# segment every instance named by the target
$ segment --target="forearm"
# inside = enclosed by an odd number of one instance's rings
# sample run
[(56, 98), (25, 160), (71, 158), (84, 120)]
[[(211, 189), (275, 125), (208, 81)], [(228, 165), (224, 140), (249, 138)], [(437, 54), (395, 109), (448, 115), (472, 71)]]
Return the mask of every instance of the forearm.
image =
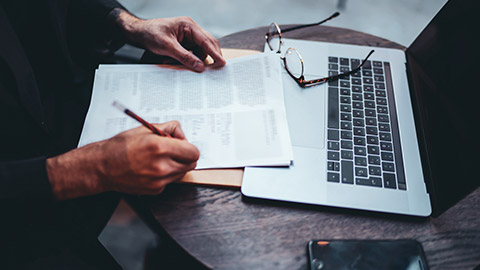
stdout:
[(71, 199), (100, 193), (104, 191), (101, 180), (102, 151), (101, 148), (102, 142), (91, 144), (81, 148), (70, 151), (66, 153), (46, 160), (46, 167), (52, 191), (53, 197), (59, 200)]
[(139, 47), (143, 47), (143, 45), (140, 41), (143, 39), (137, 35), (140, 33), (139, 29), (138, 24), (144, 20), (137, 17), (126, 10), (122, 8), (114, 8), (109, 15), (109, 21), (114, 24), (116, 28), (122, 36), (124, 41), (129, 44)]

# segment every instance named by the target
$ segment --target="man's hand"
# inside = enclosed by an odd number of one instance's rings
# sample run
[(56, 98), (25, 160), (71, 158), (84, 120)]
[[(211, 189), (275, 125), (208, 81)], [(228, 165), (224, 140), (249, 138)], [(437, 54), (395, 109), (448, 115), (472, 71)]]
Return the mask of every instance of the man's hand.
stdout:
[(88, 145), (71, 151), (59, 156), (47, 159), (47, 170), (54, 196), (58, 199), (66, 199), (95, 194), (107, 191), (116, 191), (131, 194), (146, 195), (160, 194), (166, 185), (181, 178), (189, 171), (195, 168), (199, 153), (196, 147), (187, 142), (178, 122), (174, 121), (163, 124), (157, 124), (156, 127), (172, 135), (174, 139), (159, 136), (154, 134), (143, 126), (123, 132), (110, 139)]
[(210, 34), (204, 30), (195, 22), (191, 18), (187, 17), (166, 18), (146, 20), (140, 19), (123, 10), (118, 16), (117, 21), (127, 38), (132, 44), (145, 48), (154, 53), (171, 57), (177, 60), (184, 65), (198, 72), (202, 72), (205, 68), (204, 60), (209, 54), (214, 61), (213, 67), (219, 67), (224, 66), (226, 62), (221, 53), (219, 42)]

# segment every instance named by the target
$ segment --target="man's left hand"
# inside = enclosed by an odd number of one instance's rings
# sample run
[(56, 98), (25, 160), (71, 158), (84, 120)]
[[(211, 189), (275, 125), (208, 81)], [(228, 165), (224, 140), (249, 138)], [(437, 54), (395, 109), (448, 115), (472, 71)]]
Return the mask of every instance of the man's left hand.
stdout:
[(205, 67), (204, 61), (208, 55), (214, 60), (213, 67), (219, 67), (224, 66), (226, 62), (221, 53), (219, 42), (209, 33), (204, 30), (194, 21), (188, 17), (165, 18), (145, 20), (136, 17), (127, 12), (121, 12), (117, 19), (127, 38), (133, 44), (142, 47), (156, 54), (172, 57), (184, 65), (198, 72), (204, 71)]

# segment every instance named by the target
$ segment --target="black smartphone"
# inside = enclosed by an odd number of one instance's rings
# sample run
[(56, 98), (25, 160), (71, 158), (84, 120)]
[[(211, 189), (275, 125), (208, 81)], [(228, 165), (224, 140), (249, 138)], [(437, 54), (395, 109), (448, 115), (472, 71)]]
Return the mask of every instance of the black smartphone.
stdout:
[(405, 240), (313, 240), (308, 243), (308, 255), (311, 270), (345, 270), (353, 269), (357, 270), (370, 269), (411, 270), (428, 270), (428, 266), (422, 246), (418, 241), (409, 239)]

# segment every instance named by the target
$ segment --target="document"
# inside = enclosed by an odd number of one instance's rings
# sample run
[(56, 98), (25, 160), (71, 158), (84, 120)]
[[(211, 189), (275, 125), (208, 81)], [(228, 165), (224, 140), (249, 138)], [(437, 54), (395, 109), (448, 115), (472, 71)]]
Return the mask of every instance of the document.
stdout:
[(286, 117), (279, 59), (276, 55), (258, 54), (229, 60), (226, 66), (220, 69), (208, 69), (201, 73), (152, 65), (101, 65), (96, 71), (91, 102), (82, 133), (79, 146), (106, 139), (126, 130), (141, 125), (112, 106), (113, 101), (117, 101), (151, 123), (160, 123), (175, 120), (179, 121), (188, 141), (196, 146), (201, 153), (196, 169), (254, 166), (282, 166), (289, 165), (293, 159), (293, 154)]

